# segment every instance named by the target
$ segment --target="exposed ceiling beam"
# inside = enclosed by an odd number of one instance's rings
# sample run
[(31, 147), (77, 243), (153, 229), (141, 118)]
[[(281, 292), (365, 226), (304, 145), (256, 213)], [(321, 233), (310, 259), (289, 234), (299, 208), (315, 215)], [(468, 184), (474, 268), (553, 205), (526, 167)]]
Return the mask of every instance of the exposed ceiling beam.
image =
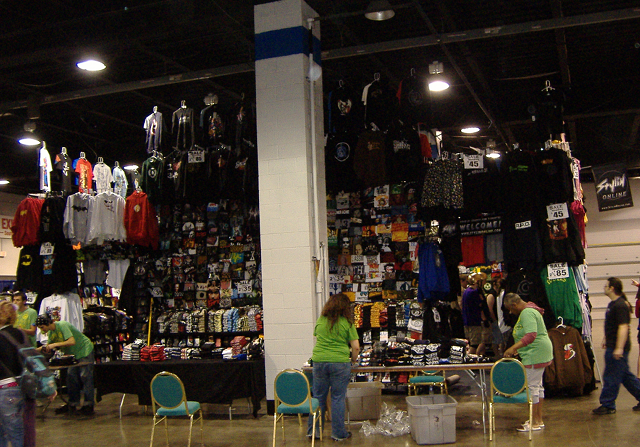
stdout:
[(323, 60), (330, 60), (388, 51), (395, 51), (444, 44), (522, 34), (606, 23), (640, 18), (640, 7), (574, 16), (535, 21), (450, 33), (418, 37), (336, 49), (324, 51), (322, 55)]
[[(64, 102), (118, 93), (127, 92), (166, 85), (197, 81), (254, 71), (254, 64), (246, 63), (236, 65), (217, 68), (163, 76), (145, 80), (135, 81), (119, 84), (98, 87), (65, 93), (54, 95), (46, 95), (42, 99), (41, 105)], [(27, 99), (17, 101), (2, 103), (0, 105), (0, 111), (4, 111), (27, 107)]]

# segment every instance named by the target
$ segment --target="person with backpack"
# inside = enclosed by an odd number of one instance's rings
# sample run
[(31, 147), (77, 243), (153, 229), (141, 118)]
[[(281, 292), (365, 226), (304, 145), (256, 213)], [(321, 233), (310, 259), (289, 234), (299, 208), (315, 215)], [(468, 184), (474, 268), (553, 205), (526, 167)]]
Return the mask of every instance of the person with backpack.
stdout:
[(24, 429), (23, 416), (25, 401), (17, 379), (22, 373), (23, 366), (18, 350), (4, 334), (8, 335), (19, 341), (28, 342), (25, 334), (19, 329), (13, 327), (17, 317), (16, 309), (10, 301), (2, 301), (0, 307), (0, 355), (0, 447), (6, 447), (10, 441), (12, 447), (24, 447)]
[[(49, 315), (43, 313), (37, 317), (36, 325), (41, 332), (47, 335), (47, 344), (41, 348), (43, 352), (49, 353), (59, 349), (66, 355), (74, 355), (79, 364), (68, 369), (67, 378), (67, 386), (69, 399), (67, 404), (55, 410), (55, 414), (66, 414), (73, 415), (78, 414), (86, 416), (94, 415), (94, 346), (90, 339), (67, 321), (53, 321)], [(81, 395), (84, 395), (84, 402), (80, 410), (76, 410), (81, 400)]]

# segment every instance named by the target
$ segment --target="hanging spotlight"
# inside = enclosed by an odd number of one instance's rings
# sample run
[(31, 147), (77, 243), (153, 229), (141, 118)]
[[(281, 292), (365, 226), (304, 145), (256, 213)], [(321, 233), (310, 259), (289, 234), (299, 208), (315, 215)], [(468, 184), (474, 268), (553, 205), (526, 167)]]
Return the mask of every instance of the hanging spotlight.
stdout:
[(33, 146), (40, 145), (41, 142), (33, 132), (35, 131), (36, 125), (34, 121), (29, 120), (25, 123), (23, 127), (25, 132), (22, 134), (18, 140), (19, 143), (26, 146)]
[(429, 78), (429, 90), (436, 92), (445, 90), (449, 88), (449, 84), (446, 79), (442, 75), (443, 71), (443, 65), (441, 62), (435, 61), (429, 65), (429, 72), (431, 76)]
[(500, 158), (501, 156), (500, 152), (494, 150), (489, 148), (487, 148), (486, 151), (486, 157), (489, 158), (494, 158), (492, 159)]
[(390, 19), (394, 17), (395, 13), (390, 4), (388, 0), (374, 0), (370, 2), (370, 3), (365, 12), (365, 17), (370, 20), (377, 21), (384, 21)]
[(480, 128), (475, 126), (470, 126), (461, 129), (461, 132), (467, 134), (471, 134), (476, 133), (480, 131)]
[(81, 61), (76, 64), (78, 68), (88, 71), (99, 71), (103, 70), (107, 67), (106, 66), (103, 62), (93, 59), (87, 59), (89, 60)]
[(135, 164), (130, 164), (132, 165), (127, 165), (123, 167), (124, 170), (131, 171), (135, 171), (139, 169), (139, 166)]
[(6, 185), (10, 183), (10, 181), (5, 179), (1, 179), (3, 180), (0, 180), (0, 185)]

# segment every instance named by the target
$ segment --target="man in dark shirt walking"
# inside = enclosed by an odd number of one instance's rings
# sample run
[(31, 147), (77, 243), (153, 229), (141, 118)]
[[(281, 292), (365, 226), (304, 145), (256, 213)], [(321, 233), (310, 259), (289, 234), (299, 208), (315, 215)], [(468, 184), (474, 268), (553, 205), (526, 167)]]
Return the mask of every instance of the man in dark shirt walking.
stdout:
[(619, 278), (611, 277), (607, 281), (604, 287), (604, 292), (611, 300), (607, 308), (605, 316), (605, 337), (603, 341), (603, 347), (605, 351), (605, 368), (603, 376), (603, 386), (600, 398), (601, 406), (593, 410), (594, 414), (599, 415), (612, 414), (616, 412), (615, 403), (621, 384), (639, 401), (637, 405), (633, 407), (633, 411), (640, 411), (640, 379), (630, 372), (628, 362), (630, 348), (629, 329), (631, 307), (622, 290), (622, 283)]

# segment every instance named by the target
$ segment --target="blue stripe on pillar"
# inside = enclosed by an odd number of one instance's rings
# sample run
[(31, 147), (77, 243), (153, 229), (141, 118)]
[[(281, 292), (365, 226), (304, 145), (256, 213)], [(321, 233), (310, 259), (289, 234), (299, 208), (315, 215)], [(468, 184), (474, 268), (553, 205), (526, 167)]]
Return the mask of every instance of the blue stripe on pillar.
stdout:
[[(292, 55), (297, 54), (303, 54), (308, 56), (310, 53), (309, 30), (302, 26), (259, 33), (255, 35), (255, 60), (260, 60)], [(313, 47), (314, 61), (320, 65), (320, 40), (313, 36)]]

